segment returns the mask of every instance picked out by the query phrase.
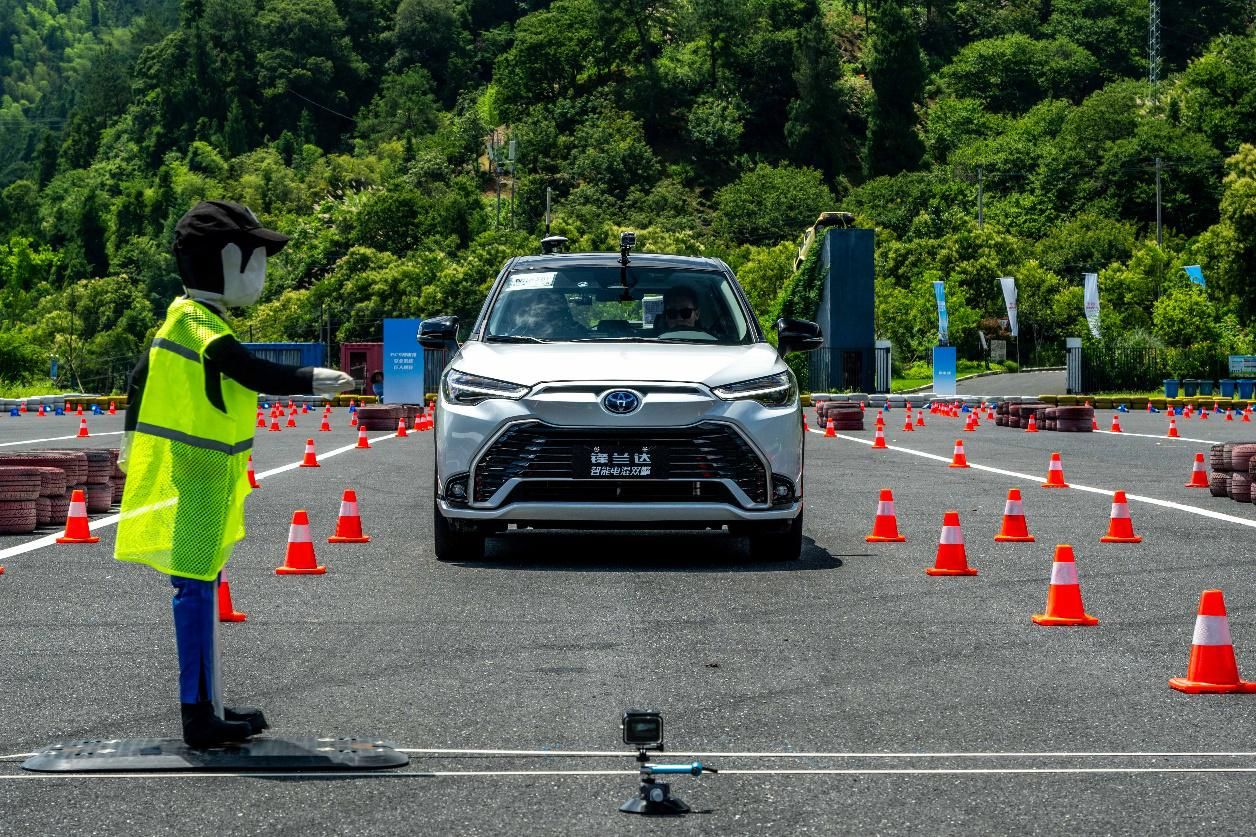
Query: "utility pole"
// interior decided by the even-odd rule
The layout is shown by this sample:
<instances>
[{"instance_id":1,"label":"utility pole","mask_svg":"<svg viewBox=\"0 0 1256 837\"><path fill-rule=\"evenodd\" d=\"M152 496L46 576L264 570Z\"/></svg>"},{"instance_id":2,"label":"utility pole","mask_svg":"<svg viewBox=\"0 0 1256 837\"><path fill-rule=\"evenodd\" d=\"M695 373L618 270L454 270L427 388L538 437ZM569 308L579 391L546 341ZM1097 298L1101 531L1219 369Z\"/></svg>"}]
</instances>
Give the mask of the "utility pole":
<instances>
[{"instance_id":1,"label":"utility pole","mask_svg":"<svg viewBox=\"0 0 1256 837\"><path fill-rule=\"evenodd\" d=\"M1148 75L1151 99L1154 103L1158 97L1159 67L1160 62L1161 38L1160 0L1149 0L1148 54L1149 70Z\"/></svg>"},{"instance_id":2,"label":"utility pole","mask_svg":"<svg viewBox=\"0 0 1256 837\"><path fill-rule=\"evenodd\" d=\"M514 229L515 221L515 173L516 151L516 140L510 139L508 145L508 156L510 175L511 180L510 185L510 213L509 211L511 229Z\"/></svg>"},{"instance_id":3,"label":"utility pole","mask_svg":"<svg viewBox=\"0 0 1256 837\"><path fill-rule=\"evenodd\" d=\"M979 229L983 229L984 224L983 201L983 166L977 166L978 179L977 183L978 187L977 194L977 217Z\"/></svg>"},{"instance_id":4,"label":"utility pole","mask_svg":"<svg viewBox=\"0 0 1256 837\"><path fill-rule=\"evenodd\" d=\"M1162 205L1161 198L1162 194L1161 185L1162 160L1158 155L1155 159L1155 182L1156 204L1156 238L1158 247L1162 245Z\"/></svg>"},{"instance_id":5,"label":"utility pole","mask_svg":"<svg viewBox=\"0 0 1256 837\"><path fill-rule=\"evenodd\" d=\"M547 186L546 191L545 229L545 235L548 237L550 233L551 204L552 188Z\"/></svg>"}]
</instances>

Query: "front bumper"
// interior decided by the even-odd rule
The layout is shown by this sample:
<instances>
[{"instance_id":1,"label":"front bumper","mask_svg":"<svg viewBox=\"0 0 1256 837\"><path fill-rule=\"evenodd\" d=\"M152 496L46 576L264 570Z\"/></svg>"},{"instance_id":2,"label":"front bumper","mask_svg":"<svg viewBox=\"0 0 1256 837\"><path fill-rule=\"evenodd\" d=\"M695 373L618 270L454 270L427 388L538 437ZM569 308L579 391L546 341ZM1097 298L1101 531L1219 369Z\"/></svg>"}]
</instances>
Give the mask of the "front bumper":
<instances>
[{"instance_id":1,"label":"front bumper","mask_svg":"<svg viewBox=\"0 0 1256 837\"><path fill-rule=\"evenodd\" d=\"M660 522L693 523L731 523L753 521L788 521L797 516L803 507L801 501L764 510L750 510L723 503L577 503L568 502L513 503L497 508L484 509L451 504L442 499L438 503L442 515L448 518L472 521L546 521L647 523Z\"/></svg>"}]
</instances>

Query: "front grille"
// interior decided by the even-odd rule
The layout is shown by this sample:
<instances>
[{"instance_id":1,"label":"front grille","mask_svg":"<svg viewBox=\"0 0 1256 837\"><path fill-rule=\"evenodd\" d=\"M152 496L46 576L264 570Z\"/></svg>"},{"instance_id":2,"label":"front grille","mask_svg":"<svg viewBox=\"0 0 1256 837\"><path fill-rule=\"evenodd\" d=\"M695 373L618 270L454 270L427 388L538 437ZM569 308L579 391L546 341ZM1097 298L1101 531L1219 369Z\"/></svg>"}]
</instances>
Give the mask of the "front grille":
<instances>
[{"instance_id":1,"label":"front grille","mask_svg":"<svg viewBox=\"0 0 1256 837\"><path fill-rule=\"evenodd\" d=\"M570 479L574 477L574 446L581 443L610 441L649 445L665 448L670 482L730 479L757 505L767 502L767 474L761 461L745 440L732 429L720 423L706 422L686 428L629 430L561 428L535 421L512 425L496 439L477 464L474 473L474 502L486 502L511 478L543 480ZM584 486L593 481L584 480L575 484Z\"/></svg>"},{"instance_id":2,"label":"front grille","mask_svg":"<svg viewBox=\"0 0 1256 837\"><path fill-rule=\"evenodd\" d=\"M734 503L734 498L727 486L720 482L656 480L531 480L518 484L508 495L505 502L656 502L682 503Z\"/></svg>"}]
</instances>

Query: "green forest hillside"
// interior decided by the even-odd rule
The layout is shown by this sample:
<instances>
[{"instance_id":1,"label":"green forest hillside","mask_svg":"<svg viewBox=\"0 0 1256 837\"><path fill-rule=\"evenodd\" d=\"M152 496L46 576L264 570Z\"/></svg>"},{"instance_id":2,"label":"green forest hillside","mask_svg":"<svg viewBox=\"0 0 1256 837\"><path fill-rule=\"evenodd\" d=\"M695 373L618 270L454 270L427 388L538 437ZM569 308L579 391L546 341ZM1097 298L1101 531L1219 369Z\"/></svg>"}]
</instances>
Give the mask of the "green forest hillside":
<instances>
[{"instance_id":1,"label":"green forest hillside","mask_svg":"<svg viewBox=\"0 0 1256 837\"><path fill-rule=\"evenodd\" d=\"M721 256L738 272L761 316L795 308L807 293L791 269L799 237L820 211L843 208L877 230L877 333L894 341L897 364L923 358L937 336L930 281L946 281L952 339L975 357L979 328L996 337L1004 306L996 277L1017 276L1024 361L1058 361L1064 335L1083 335L1081 272L1099 272L1104 340L1166 345L1213 344L1220 351L1253 351L1256 299L1256 17L1252 0L1163 0L1160 84L1148 83L1148 0L293 0L0 0L0 379L45 385L50 354L61 359L63 385L96 390L116 386L180 286L168 249L175 220L198 199L217 196L244 202L294 241L270 266L267 296L237 321L241 337L254 340L378 339L384 316L473 315L504 259L536 250L547 186L554 193L555 227L579 248L609 249L619 229L636 228L643 249ZM505 173L501 210L486 150L491 142ZM1202 264L1208 289L1190 284L1181 267ZM1161 179L1162 244L1156 242L1156 169ZM506 148L518 148L511 181Z\"/></svg>"}]
</instances>

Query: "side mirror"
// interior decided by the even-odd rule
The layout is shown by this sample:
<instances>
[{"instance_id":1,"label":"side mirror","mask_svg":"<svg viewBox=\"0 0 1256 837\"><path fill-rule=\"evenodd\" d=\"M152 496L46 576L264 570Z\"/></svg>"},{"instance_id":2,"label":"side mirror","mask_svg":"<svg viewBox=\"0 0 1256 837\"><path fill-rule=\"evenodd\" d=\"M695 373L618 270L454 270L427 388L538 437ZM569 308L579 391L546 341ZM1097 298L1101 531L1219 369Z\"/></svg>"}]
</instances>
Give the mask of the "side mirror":
<instances>
[{"instance_id":1,"label":"side mirror","mask_svg":"<svg viewBox=\"0 0 1256 837\"><path fill-rule=\"evenodd\" d=\"M799 351L808 352L820 348L823 344L823 338L820 327L816 323L804 320L788 318L782 318L777 321L776 326L778 337L778 351L783 356L789 353Z\"/></svg>"},{"instance_id":2,"label":"side mirror","mask_svg":"<svg viewBox=\"0 0 1256 837\"><path fill-rule=\"evenodd\" d=\"M418 341L424 348L438 350L458 347L456 339L458 321L458 316L442 316L423 320L420 324L417 336Z\"/></svg>"}]
</instances>

